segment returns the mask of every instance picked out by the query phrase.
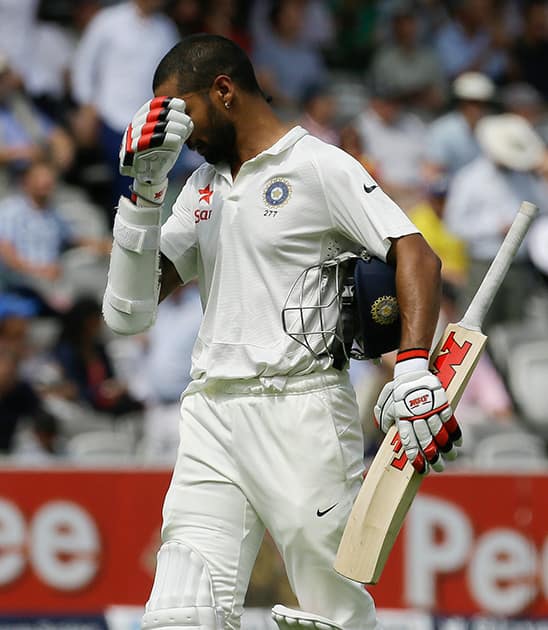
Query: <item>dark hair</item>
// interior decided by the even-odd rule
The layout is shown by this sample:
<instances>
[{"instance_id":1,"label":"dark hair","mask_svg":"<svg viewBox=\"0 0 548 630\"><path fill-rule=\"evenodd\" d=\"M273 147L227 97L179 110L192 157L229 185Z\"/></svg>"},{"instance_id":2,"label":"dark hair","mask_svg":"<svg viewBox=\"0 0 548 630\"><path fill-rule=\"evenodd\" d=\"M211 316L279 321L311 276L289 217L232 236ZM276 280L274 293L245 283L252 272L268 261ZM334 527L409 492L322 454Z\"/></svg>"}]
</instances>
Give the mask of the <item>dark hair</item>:
<instances>
[{"instance_id":1,"label":"dark hair","mask_svg":"<svg viewBox=\"0 0 548 630\"><path fill-rule=\"evenodd\" d=\"M217 35L200 33L188 36L183 39L170 50L159 63L153 78L153 91L164 82L173 77L177 78L178 87L181 93L198 91L209 88L217 76L224 74L228 76L243 90L247 92L261 94L252 64L244 51L230 39Z\"/></svg>"}]
</instances>

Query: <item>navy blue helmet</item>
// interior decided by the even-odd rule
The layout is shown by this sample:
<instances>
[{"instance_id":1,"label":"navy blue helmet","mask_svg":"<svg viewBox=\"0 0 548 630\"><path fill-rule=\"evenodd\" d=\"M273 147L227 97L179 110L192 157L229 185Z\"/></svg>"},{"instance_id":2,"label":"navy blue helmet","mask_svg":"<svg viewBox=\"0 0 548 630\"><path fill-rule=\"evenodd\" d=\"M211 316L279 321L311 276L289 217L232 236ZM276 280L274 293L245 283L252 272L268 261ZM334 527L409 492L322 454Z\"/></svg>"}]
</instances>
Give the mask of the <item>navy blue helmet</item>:
<instances>
[{"instance_id":1,"label":"navy blue helmet","mask_svg":"<svg viewBox=\"0 0 548 630\"><path fill-rule=\"evenodd\" d=\"M373 256L355 254L347 252L305 270L293 285L282 311L282 321L285 332L305 347L316 357L328 355L333 358L333 365L340 369L352 358L360 360L376 358L399 347L401 332L401 323L397 299L394 267Z\"/></svg>"},{"instance_id":2,"label":"navy blue helmet","mask_svg":"<svg viewBox=\"0 0 548 630\"><path fill-rule=\"evenodd\" d=\"M396 291L395 268L375 257L370 257L366 259L358 258L355 263L353 275L354 283L354 310L355 326L354 339L365 358L376 358L399 347L401 334L401 323Z\"/></svg>"}]
</instances>

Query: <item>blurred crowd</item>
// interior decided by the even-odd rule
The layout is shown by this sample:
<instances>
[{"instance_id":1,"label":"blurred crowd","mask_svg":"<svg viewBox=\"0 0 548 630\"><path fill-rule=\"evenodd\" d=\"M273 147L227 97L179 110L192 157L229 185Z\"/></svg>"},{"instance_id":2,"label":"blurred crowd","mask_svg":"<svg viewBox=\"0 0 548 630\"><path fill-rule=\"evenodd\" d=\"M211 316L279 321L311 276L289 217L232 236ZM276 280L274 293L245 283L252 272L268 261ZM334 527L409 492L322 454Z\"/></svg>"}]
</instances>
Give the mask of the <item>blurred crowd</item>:
<instances>
[{"instance_id":1,"label":"blurred crowd","mask_svg":"<svg viewBox=\"0 0 548 630\"><path fill-rule=\"evenodd\" d=\"M172 464L177 444L178 397L188 382L191 350L202 310L196 286L183 287L160 305L157 322L150 332L130 339L116 337L103 328L100 303L106 281L115 203L131 182L118 174L118 151L123 131L137 109L151 96L152 75L159 60L182 36L201 31L232 37L252 57L261 87L281 117L352 154L406 211L443 261L443 306L439 325L458 320L493 258L523 199L537 204L541 212L490 311L485 329L492 339L461 404L460 418L465 428L515 427L547 439L546 392L527 390L527 381L515 374L519 345L535 346L535 373L548 376L548 72L548 1L531 0L0 0L0 453L27 463L104 454ZM378 439L369 416L377 393L392 366L388 356L381 366L354 364L351 369L372 451ZM201 158L184 148L171 178L168 199L172 201ZM518 369L527 372L528 353L524 352Z\"/></svg>"}]
</instances>

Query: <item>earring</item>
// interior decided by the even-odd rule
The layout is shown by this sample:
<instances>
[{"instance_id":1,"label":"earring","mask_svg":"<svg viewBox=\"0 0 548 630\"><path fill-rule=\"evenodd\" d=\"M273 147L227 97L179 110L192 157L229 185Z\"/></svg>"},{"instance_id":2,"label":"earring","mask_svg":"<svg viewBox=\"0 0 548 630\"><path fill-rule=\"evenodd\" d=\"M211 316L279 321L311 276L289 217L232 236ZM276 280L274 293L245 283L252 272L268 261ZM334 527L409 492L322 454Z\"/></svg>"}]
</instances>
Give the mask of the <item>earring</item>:
<instances>
[{"instance_id":1,"label":"earring","mask_svg":"<svg viewBox=\"0 0 548 630\"><path fill-rule=\"evenodd\" d=\"M224 105L226 109L230 109L230 103L228 102L224 102Z\"/></svg>"}]
</instances>

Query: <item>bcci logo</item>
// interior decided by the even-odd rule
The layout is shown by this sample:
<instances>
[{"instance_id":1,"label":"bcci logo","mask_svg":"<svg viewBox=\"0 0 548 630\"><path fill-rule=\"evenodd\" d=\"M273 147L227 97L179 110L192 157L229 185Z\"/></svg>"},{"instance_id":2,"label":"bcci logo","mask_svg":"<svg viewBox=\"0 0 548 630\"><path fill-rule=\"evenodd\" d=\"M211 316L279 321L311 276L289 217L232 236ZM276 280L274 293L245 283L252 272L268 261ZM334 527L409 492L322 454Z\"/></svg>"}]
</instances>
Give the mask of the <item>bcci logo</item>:
<instances>
[{"instance_id":1,"label":"bcci logo","mask_svg":"<svg viewBox=\"0 0 548 630\"><path fill-rule=\"evenodd\" d=\"M381 325L389 325L396 321L399 312L397 300L394 296L381 296L373 304L371 308L371 315L374 322Z\"/></svg>"},{"instance_id":2,"label":"bcci logo","mask_svg":"<svg viewBox=\"0 0 548 630\"><path fill-rule=\"evenodd\" d=\"M288 180L283 178L275 178L268 181L263 192L263 199L267 206L271 208L279 208L285 205L288 201L291 195L292 189Z\"/></svg>"}]
</instances>

